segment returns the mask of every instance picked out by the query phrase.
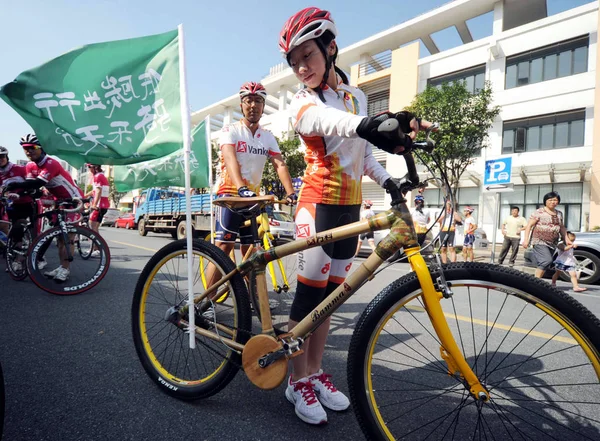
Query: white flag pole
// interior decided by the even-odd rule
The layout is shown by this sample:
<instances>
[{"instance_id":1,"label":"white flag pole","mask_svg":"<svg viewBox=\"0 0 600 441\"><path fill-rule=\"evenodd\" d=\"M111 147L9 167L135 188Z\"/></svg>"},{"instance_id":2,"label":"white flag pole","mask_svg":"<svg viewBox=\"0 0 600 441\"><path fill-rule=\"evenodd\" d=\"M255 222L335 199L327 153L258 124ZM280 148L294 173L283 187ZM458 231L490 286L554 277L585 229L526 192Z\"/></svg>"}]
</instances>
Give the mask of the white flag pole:
<instances>
[{"instance_id":1,"label":"white flag pole","mask_svg":"<svg viewBox=\"0 0 600 441\"><path fill-rule=\"evenodd\" d=\"M211 127L210 122L210 115L207 115L205 119L206 137L208 159L209 171L209 180L210 221L210 238L211 238L210 242L213 244L215 243L214 238L214 222L213 189L212 159Z\"/></svg>"},{"instance_id":2,"label":"white flag pole","mask_svg":"<svg viewBox=\"0 0 600 441\"><path fill-rule=\"evenodd\" d=\"M179 59L180 85L181 119L184 155L185 185L186 211L186 230L187 252L188 286L188 310L189 332L189 345L191 349L195 349L195 325L193 281L193 250L192 237L193 233L191 209L191 198L190 191L191 187L190 172L191 136L190 125L191 127L190 114L187 92L186 71L183 26L181 23L178 27Z\"/></svg>"}]
</instances>

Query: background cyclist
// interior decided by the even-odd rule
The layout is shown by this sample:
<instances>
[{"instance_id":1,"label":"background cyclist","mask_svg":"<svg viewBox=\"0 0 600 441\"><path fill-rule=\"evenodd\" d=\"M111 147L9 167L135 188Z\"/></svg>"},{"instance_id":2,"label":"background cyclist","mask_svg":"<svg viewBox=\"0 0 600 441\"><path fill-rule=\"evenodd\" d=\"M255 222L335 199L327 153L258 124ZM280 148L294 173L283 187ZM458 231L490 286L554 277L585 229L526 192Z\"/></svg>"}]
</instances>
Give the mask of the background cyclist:
<instances>
[{"instance_id":1,"label":"background cyclist","mask_svg":"<svg viewBox=\"0 0 600 441\"><path fill-rule=\"evenodd\" d=\"M26 182L13 182L6 187L12 190L19 188L32 190L46 187L49 193L57 199L83 198L83 193L73 181L69 173L61 166L59 162L46 154L35 134L29 134L22 137L20 143L30 161L26 166ZM43 272L47 277L51 277L58 281L66 281L69 276L69 262L64 240L59 236L58 240L58 248L61 265L53 270ZM78 212L67 215L67 222L75 222L81 217ZM73 245L71 245L71 253L73 253ZM75 235L69 234L69 238Z\"/></svg>"},{"instance_id":2,"label":"background cyclist","mask_svg":"<svg viewBox=\"0 0 600 441\"><path fill-rule=\"evenodd\" d=\"M280 33L279 47L298 79L307 87L298 92L292 100L291 114L295 128L306 148L305 159L307 164L296 213L297 237L308 237L325 230L357 221L362 200L361 181L365 174L387 189L398 189L400 183L392 178L372 155L371 144L392 153L408 153L412 145L410 141L419 129L419 123L413 116L405 112L394 114L388 112L374 117L366 117L367 105L364 93L357 88L349 86L346 74L335 66L338 50L335 40L337 30L329 12L311 7L300 11L288 19ZM338 411L348 409L349 399L333 385L330 375L323 372L321 365L331 319L327 319L303 345L304 353L293 358L293 372L289 379L285 393L288 400L294 404L296 416L310 424L322 424L328 420L323 406ZM290 314L290 327L294 326L309 313L346 278L356 251L355 237L298 253L298 284ZM397 119L404 133L412 132L410 138L397 132L381 133L377 130L382 121L389 118ZM423 128L429 127L429 123L422 121Z\"/></svg>"},{"instance_id":3,"label":"background cyclist","mask_svg":"<svg viewBox=\"0 0 600 441\"><path fill-rule=\"evenodd\" d=\"M267 92L261 83L247 82L240 89L239 93L241 101L240 106L244 118L223 128L219 139L220 155L220 172L216 192L219 197L231 196L252 197L256 196L260 189L261 180L266 160L270 159L286 191L288 203L294 203L297 199L289 172L279 148L277 141L271 132L264 129L259 123L263 113ZM252 241L252 232L250 227L240 228L245 219L241 216L224 207L219 207L217 215L216 232L216 243L226 254L230 254L239 233L242 246L242 252L244 255Z\"/></svg>"},{"instance_id":4,"label":"background cyclist","mask_svg":"<svg viewBox=\"0 0 600 441\"><path fill-rule=\"evenodd\" d=\"M6 212L8 219L12 224L12 237L15 241L15 245L19 246L23 235L23 231L18 221L23 220L32 219L35 212L35 208L33 200L30 195L20 195L22 196L12 201L10 207L7 207ZM10 162L7 148L0 146L0 187L6 187L13 183L24 183L26 179L26 171L25 167ZM23 262L12 262L13 271L18 272L22 271L23 266ZM9 228L7 224L1 223L0 228L7 236ZM46 264L43 259L37 263L43 268ZM16 190L16 194L22 191Z\"/></svg>"},{"instance_id":5,"label":"background cyclist","mask_svg":"<svg viewBox=\"0 0 600 441\"><path fill-rule=\"evenodd\" d=\"M110 206L109 195L110 189L108 180L104 174L101 165L87 164L88 171L92 174L92 184L93 188L91 193L92 197L90 208L91 211L89 220L91 229L97 232L105 214ZM100 257L100 252L94 244L94 249L91 254L91 257ZM87 193L85 197L90 197Z\"/></svg>"},{"instance_id":6,"label":"background cyclist","mask_svg":"<svg viewBox=\"0 0 600 441\"><path fill-rule=\"evenodd\" d=\"M358 243L355 255L359 254L363 241L366 237L368 244L372 251L376 250L375 249L374 232L370 231L362 234L359 237ZM369 200L365 200L363 204L364 208L361 213L360 218L361 220L370 218L376 214L372 209L372 202Z\"/></svg>"}]
</instances>

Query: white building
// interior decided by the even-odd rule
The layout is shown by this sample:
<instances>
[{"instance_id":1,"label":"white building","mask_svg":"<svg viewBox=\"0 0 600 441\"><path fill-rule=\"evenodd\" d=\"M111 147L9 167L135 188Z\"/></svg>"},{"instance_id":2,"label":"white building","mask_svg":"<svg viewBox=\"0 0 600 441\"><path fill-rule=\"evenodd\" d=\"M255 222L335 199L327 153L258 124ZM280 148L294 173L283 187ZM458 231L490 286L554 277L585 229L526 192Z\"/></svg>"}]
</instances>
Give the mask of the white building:
<instances>
[{"instance_id":1,"label":"white building","mask_svg":"<svg viewBox=\"0 0 600 441\"><path fill-rule=\"evenodd\" d=\"M462 177L458 198L460 206L473 205L478 223L491 236L494 225L494 195L483 188L484 162L489 159L512 156L512 180L515 192L501 194L502 213L507 215L510 205L518 205L526 218L542 201L543 195L552 190L560 192L567 227L575 231L584 230L600 224L600 148L593 149L594 139L600 139L600 122L594 119L595 104L600 102L600 94L595 87L600 78L597 67L599 18L597 1L548 17L546 0L456 0L439 8L340 50L338 65L350 74L351 83L360 87L367 95L370 115L385 110L397 111L409 104L417 93L425 89L427 85L462 79L474 90L489 79L493 88L495 104L501 106L500 115L490 131L488 146ZM293 133L287 106L299 85L291 70L284 63L271 69L270 75L261 81L269 93L262 123L277 136ZM238 94L233 95L194 113L192 119L195 124L210 114L213 140L224 124L240 119ZM440 51L431 35L453 27L463 43L452 49ZM379 209L387 206L385 192L365 176L363 183L363 199L371 199ZM473 40L467 21L489 13L491 28L488 37ZM392 174L398 176L404 167L402 158L376 150L376 156ZM439 207L438 190L430 189L425 194L427 204ZM423 45L431 55L418 58Z\"/></svg>"}]
</instances>

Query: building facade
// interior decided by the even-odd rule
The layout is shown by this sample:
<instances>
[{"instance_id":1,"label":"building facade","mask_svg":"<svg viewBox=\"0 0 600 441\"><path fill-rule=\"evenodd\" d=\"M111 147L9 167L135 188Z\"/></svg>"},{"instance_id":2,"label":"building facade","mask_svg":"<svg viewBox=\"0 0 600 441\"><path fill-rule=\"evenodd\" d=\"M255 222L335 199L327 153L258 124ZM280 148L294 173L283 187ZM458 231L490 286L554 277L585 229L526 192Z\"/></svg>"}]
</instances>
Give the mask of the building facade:
<instances>
[{"instance_id":1,"label":"building facade","mask_svg":"<svg viewBox=\"0 0 600 441\"><path fill-rule=\"evenodd\" d=\"M566 227L574 231L584 231L600 225L600 147L593 148L600 138L600 119L594 119L596 103L600 104L598 58L598 0L549 17L545 0L457 0L339 51L338 66L350 73L351 82L367 94L369 115L386 110L400 111L429 85L436 86L461 79L474 92L488 80L493 90L494 102L502 110L489 132L488 142L481 154L462 176L458 196L459 206L473 205L478 223L490 235L499 223L494 217L495 195L483 186L484 165L486 160L512 156L512 180L514 191L500 194L501 219L508 214L510 205L519 206L526 217L541 204L543 195L552 190L560 192ZM288 107L291 98L300 86L290 69L284 63L271 69L270 75L262 80L269 94L262 123L278 137L293 135ZM210 114L213 140L223 125L240 119L239 98L236 94L192 114L194 124ZM365 176L363 183L363 199L371 199L377 208L385 208L389 203L383 190ZM375 156L394 176L406 169L402 158L377 150ZM432 35L451 29L460 36L460 44L451 49L440 51ZM488 17L490 30L487 36L475 39L468 25L479 17ZM443 203L438 189L430 188L424 193L429 206L439 206Z\"/></svg>"}]
</instances>

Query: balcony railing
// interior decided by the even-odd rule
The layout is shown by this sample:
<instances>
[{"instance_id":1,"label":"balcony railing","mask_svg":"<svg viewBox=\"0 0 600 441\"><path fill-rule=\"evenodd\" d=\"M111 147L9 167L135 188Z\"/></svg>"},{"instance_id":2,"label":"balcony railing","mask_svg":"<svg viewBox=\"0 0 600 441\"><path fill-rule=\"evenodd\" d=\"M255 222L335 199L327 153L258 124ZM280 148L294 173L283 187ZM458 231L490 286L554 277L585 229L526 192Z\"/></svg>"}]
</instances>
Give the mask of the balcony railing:
<instances>
[{"instance_id":1,"label":"balcony railing","mask_svg":"<svg viewBox=\"0 0 600 441\"><path fill-rule=\"evenodd\" d=\"M365 76L391 67L392 55L391 49L369 57L369 59L359 64L359 76Z\"/></svg>"}]
</instances>

